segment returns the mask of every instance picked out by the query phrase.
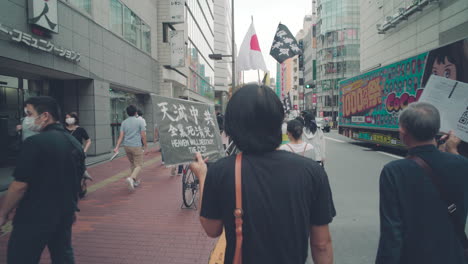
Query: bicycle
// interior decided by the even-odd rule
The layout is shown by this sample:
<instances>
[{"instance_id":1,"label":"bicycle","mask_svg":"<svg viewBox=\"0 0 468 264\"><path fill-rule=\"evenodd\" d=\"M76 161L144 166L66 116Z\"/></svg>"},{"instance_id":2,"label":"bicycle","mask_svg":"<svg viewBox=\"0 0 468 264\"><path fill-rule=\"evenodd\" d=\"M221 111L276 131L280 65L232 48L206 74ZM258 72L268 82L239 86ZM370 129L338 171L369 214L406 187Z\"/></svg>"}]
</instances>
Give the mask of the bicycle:
<instances>
[{"instance_id":1,"label":"bicycle","mask_svg":"<svg viewBox=\"0 0 468 264\"><path fill-rule=\"evenodd\" d=\"M196 199L198 193L199 187L199 180L195 175L190 169L188 164L184 165L182 178L182 191L183 205L187 208L192 208ZM228 156L238 153L237 147L231 142L225 150L225 154ZM196 210L196 205L195 208Z\"/></svg>"}]
</instances>

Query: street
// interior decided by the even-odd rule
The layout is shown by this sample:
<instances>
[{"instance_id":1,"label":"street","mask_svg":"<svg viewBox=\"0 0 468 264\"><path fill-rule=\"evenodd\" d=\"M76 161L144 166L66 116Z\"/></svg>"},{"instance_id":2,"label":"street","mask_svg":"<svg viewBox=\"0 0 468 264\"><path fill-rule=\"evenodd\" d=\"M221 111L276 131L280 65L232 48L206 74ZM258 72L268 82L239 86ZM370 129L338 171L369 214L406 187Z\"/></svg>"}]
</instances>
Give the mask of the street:
<instances>
[{"instance_id":1,"label":"street","mask_svg":"<svg viewBox=\"0 0 468 264\"><path fill-rule=\"evenodd\" d=\"M369 148L369 146L341 136L335 130L330 133L325 133L327 146L327 159L325 167L329 177L337 214L330 226L334 246L335 262L341 264L374 263L379 235L379 184L379 177L382 167L387 163L400 157L383 151L377 152Z\"/></svg>"},{"instance_id":2,"label":"street","mask_svg":"<svg viewBox=\"0 0 468 264\"><path fill-rule=\"evenodd\" d=\"M96 180L88 186L89 194L80 204L81 211L78 216L78 220L74 227L73 242L77 263L207 263L211 252L217 240L207 237L199 224L198 218L199 210L181 209L181 176L170 176L170 170L161 166L159 152L152 151L145 159L145 166L142 172L143 184L133 193L129 193L123 180L128 172L128 162L124 156L111 162L96 165L89 170ZM335 263L344 264L361 264L372 263L375 257L379 234L378 203L378 180L380 171L383 165L397 158L383 152L376 152L360 144L351 144L355 141L343 137L334 132L324 134L327 138L327 155L326 170L329 176L337 212L337 216L330 226L334 245ZM6 263L5 255L8 235L0 237L0 263ZM41 263L49 263L48 253L44 252Z\"/></svg>"}]
</instances>

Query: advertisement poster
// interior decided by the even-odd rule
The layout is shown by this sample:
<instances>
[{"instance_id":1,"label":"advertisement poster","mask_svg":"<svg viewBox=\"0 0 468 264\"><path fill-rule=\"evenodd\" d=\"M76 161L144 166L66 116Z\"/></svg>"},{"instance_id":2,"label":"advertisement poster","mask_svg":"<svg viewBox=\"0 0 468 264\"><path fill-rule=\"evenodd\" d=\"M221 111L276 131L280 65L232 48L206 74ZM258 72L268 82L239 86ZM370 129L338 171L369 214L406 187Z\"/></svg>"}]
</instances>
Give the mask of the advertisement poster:
<instances>
[{"instance_id":1,"label":"advertisement poster","mask_svg":"<svg viewBox=\"0 0 468 264\"><path fill-rule=\"evenodd\" d=\"M202 156L212 161L224 156L224 150L221 139L216 117L214 110L214 105L204 104L185 100L156 96L155 102L157 109L155 113L159 131L161 148L164 156L165 165L171 165L184 163L188 163L194 160L195 152L200 152Z\"/></svg>"},{"instance_id":2,"label":"advertisement poster","mask_svg":"<svg viewBox=\"0 0 468 264\"><path fill-rule=\"evenodd\" d=\"M409 104L419 100L431 75L438 75L446 78L463 82L467 82L468 74L468 38L418 55L345 80L340 83L340 97L339 126L345 126L394 130L398 130L398 117L401 111ZM359 117L353 119L353 116Z\"/></svg>"}]
</instances>

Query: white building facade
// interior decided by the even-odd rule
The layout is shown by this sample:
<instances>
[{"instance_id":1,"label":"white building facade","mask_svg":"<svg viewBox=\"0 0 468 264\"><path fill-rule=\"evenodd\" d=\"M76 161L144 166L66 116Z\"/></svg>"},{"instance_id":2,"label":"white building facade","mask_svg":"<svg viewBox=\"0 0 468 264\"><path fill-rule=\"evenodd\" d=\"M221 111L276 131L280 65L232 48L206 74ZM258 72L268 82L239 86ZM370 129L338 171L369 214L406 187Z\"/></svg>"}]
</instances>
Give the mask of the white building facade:
<instances>
[{"instance_id":1,"label":"white building facade","mask_svg":"<svg viewBox=\"0 0 468 264\"><path fill-rule=\"evenodd\" d=\"M370 1L361 0L360 10L361 14L361 71L366 71L395 62L468 37L468 0L404 0ZM409 13L414 7L418 11ZM401 13L405 19L399 19Z\"/></svg>"}]
</instances>

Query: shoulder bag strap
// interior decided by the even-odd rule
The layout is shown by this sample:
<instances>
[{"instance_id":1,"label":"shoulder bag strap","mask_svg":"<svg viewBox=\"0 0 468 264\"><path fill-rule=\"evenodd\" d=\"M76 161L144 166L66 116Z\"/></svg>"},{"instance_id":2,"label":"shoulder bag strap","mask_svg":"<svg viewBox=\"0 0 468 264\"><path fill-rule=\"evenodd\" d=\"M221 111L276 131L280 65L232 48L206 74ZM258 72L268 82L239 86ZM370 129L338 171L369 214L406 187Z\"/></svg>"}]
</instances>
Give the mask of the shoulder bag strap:
<instances>
[{"instance_id":1,"label":"shoulder bag strap","mask_svg":"<svg viewBox=\"0 0 468 264\"><path fill-rule=\"evenodd\" d=\"M295 153L294 149L288 144L285 145L291 149L291 152Z\"/></svg>"},{"instance_id":2,"label":"shoulder bag strap","mask_svg":"<svg viewBox=\"0 0 468 264\"><path fill-rule=\"evenodd\" d=\"M236 157L235 170L235 195L236 203L234 211L235 223L236 242L235 251L233 262L233 264L242 264L242 248L243 234L242 227L243 221L242 216L243 218L242 199L242 182L241 175L242 153L238 153Z\"/></svg>"},{"instance_id":3,"label":"shoulder bag strap","mask_svg":"<svg viewBox=\"0 0 468 264\"><path fill-rule=\"evenodd\" d=\"M468 239L462 224L456 216L456 212L457 208L455 203L451 202L448 196L446 189L442 186L441 182L441 178L434 171L422 158L412 155L414 156L408 156L407 159L412 160L422 168L423 168L427 175L431 180L434 185L437 189L441 198L447 206L449 217L451 220L455 229L456 234L459 238L466 253L468 249Z\"/></svg>"},{"instance_id":4,"label":"shoulder bag strap","mask_svg":"<svg viewBox=\"0 0 468 264\"><path fill-rule=\"evenodd\" d=\"M308 143L306 143L303 151L302 156L305 156L306 148L307 150Z\"/></svg>"}]
</instances>

